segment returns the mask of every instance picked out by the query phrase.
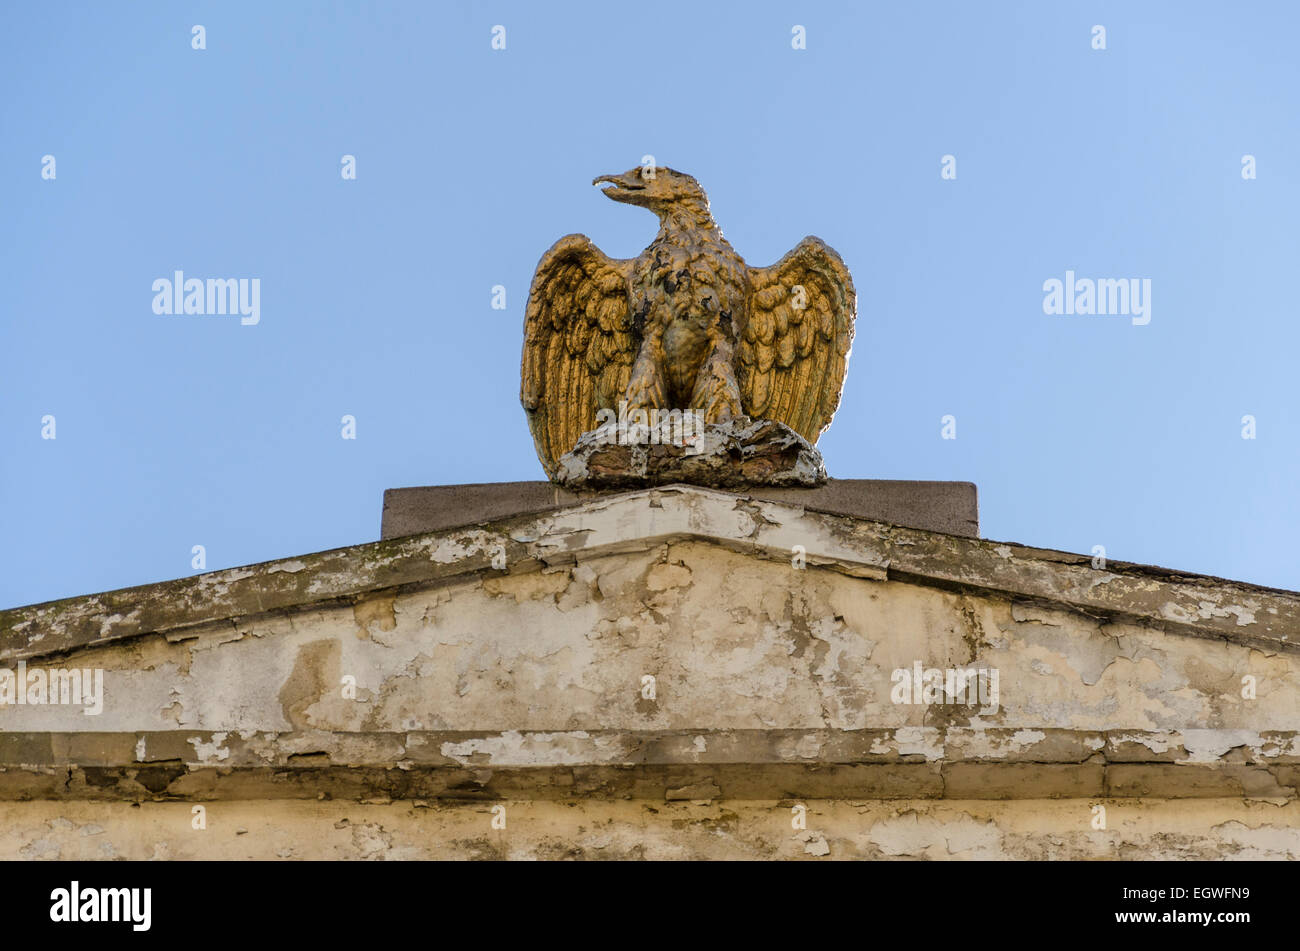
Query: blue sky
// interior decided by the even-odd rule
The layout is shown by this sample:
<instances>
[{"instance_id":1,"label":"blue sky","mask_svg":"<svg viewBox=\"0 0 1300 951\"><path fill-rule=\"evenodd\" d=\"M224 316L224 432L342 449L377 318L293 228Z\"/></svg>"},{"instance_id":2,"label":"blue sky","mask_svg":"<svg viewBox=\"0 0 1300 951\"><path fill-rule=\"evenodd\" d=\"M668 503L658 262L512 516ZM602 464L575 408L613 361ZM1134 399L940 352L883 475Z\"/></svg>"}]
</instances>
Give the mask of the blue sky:
<instances>
[{"instance_id":1,"label":"blue sky","mask_svg":"<svg viewBox=\"0 0 1300 951\"><path fill-rule=\"evenodd\" d=\"M537 259L557 237L581 230L612 256L633 257L655 234L650 214L603 199L591 177L634 167L647 154L702 181L728 239L753 266L768 266L809 233L835 246L855 275L860 317L842 407L820 445L833 477L967 480L978 483L983 536L1206 573L1300 589L1294 539L1300 534L1300 326L1294 289L1300 212L1300 14L1295 4L1095 3L274 3L5 4L0 16L0 197L4 288L0 302L0 608L193 574L191 547L203 544L210 570L377 539L385 487L543 478L517 397L523 302ZM261 321L154 315L152 281L180 269L189 276L260 278ZM1069 270L1081 277L1150 279L1151 321L1043 314L1044 282ZM356 180L340 177L342 155L356 156ZM956 156L956 180L940 178L942 156ZM495 284L507 287L507 309L489 307ZM191 49L192 25L206 27L206 50ZM357 439L340 438L343 415L356 417ZM957 439L941 439L942 416L956 417ZM806 27L807 49L791 49L793 25ZM1106 27L1106 50L1092 49L1092 26ZM1256 156L1257 179L1242 179L1245 154ZM506 26L506 49L490 48L496 24ZM1256 417L1256 439L1241 438L1244 415ZM42 156L55 156L56 178L42 179ZM41 438L45 415L56 417L56 439Z\"/></svg>"}]
</instances>

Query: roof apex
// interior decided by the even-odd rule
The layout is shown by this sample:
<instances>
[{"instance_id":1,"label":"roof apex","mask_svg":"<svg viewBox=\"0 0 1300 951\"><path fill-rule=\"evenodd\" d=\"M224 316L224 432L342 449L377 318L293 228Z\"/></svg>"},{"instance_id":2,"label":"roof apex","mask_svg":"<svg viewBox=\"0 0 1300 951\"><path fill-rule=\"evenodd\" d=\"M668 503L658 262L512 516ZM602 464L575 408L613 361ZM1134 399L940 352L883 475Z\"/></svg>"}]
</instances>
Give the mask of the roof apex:
<instances>
[{"instance_id":1,"label":"roof apex","mask_svg":"<svg viewBox=\"0 0 1300 951\"><path fill-rule=\"evenodd\" d=\"M147 634L184 640L188 628L361 600L373 592L428 587L468 576L516 573L692 538L757 557L788 563L799 545L808 566L855 576L988 594L1158 627L1175 633L1221 639L1266 650L1300 651L1300 594L1118 561L1095 570L1087 556L951 535L808 510L797 504L756 499L745 494L677 484L608 495L553 510L201 574L175 580L0 611L0 660L33 659Z\"/></svg>"}]
</instances>

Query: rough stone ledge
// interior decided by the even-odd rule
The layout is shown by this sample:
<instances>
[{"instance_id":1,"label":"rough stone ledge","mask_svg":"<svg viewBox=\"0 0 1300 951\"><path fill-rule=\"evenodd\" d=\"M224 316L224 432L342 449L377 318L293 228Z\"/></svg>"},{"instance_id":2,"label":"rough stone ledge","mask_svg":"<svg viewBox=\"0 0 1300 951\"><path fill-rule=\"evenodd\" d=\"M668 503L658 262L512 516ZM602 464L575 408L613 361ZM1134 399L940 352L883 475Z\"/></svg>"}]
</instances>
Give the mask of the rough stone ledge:
<instances>
[{"instance_id":1,"label":"rough stone ledge","mask_svg":"<svg viewBox=\"0 0 1300 951\"><path fill-rule=\"evenodd\" d=\"M886 730L584 731L371 733L171 731L147 733L0 733L0 800L55 799L105 800L299 798L624 798L677 800L807 798L942 798L975 799L1244 797L1285 801L1300 797L1300 733L1196 730L1175 732L904 728Z\"/></svg>"},{"instance_id":2,"label":"rough stone ledge","mask_svg":"<svg viewBox=\"0 0 1300 951\"><path fill-rule=\"evenodd\" d=\"M723 800L697 801L607 800L318 800L288 799L223 802L202 835L192 831L192 804L181 800L131 803L86 801L0 802L0 859L297 861L302 860L730 860L734 861L1103 860L1300 860L1300 801L1221 799L1042 799L1040 800ZM509 812L509 831L490 827L498 803ZM791 829L792 806L805 805L807 829ZM1106 807L1106 829L1091 827L1096 805Z\"/></svg>"},{"instance_id":3,"label":"rough stone ledge","mask_svg":"<svg viewBox=\"0 0 1300 951\"><path fill-rule=\"evenodd\" d=\"M560 459L554 481L568 490L637 488L683 483L719 488L740 488L763 486L811 488L824 485L828 479L821 455L808 441L782 422L737 417L722 423L704 423L688 442L673 442L679 435L666 423L657 431L654 445L637 441L622 445L601 429L582 434L574 448Z\"/></svg>"},{"instance_id":4,"label":"rough stone ledge","mask_svg":"<svg viewBox=\"0 0 1300 951\"><path fill-rule=\"evenodd\" d=\"M789 565L793 546L805 548L807 565L877 580L896 580L938 588L1040 603L1098 618L1150 625L1172 633L1219 639L1267 651L1300 652L1300 594L1114 561L1104 570L1093 569L1087 556L934 533L804 510L800 507L696 487L672 486L602 498L539 515L519 516L474 527L400 538L0 612L0 661L39 658L150 633L184 640L187 630L209 623L287 613L307 607L351 603L378 590L411 590L472 576L527 572L599 556L693 539ZM503 555L509 568L498 572L492 564Z\"/></svg>"}]
</instances>

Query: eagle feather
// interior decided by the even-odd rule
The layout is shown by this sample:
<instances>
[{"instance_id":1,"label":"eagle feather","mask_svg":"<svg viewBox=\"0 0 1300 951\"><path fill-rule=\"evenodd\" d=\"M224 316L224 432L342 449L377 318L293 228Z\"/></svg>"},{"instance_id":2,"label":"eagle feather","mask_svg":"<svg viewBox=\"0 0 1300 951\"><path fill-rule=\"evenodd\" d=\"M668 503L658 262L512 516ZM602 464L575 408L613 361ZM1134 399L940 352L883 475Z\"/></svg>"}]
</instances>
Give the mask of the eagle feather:
<instances>
[{"instance_id":1,"label":"eagle feather","mask_svg":"<svg viewBox=\"0 0 1300 951\"><path fill-rule=\"evenodd\" d=\"M559 239L545 254L539 264L529 294L525 317L521 396L538 454L549 476L553 476L561 456L573 448L581 434L595 428L597 409L614 407L626 388L638 342L631 333L627 283L633 261L608 258L586 235L576 234Z\"/></svg>"},{"instance_id":2,"label":"eagle feather","mask_svg":"<svg viewBox=\"0 0 1300 951\"><path fill-rule=\"evenodd\" d=\"M838 405L853 338L856 312L856 294L849 271L837 253L815 237L807 237L777 263L769 268L749 268L751 310L742 345L737 348L742 401L750 415L783 422L813 444L830 424Z\"/></svg>"}]
</instances>

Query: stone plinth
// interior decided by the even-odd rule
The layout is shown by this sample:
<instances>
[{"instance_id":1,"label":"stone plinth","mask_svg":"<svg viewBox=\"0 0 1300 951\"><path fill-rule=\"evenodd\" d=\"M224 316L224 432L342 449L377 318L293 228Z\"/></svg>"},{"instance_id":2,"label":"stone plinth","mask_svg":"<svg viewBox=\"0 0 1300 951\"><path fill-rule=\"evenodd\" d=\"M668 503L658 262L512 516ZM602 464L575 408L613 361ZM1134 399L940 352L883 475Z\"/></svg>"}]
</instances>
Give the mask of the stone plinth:
<instances>
[{"instance_id":1,"label":"stone plinth","mask_svg":"<svg viewBox=\"0 0 1300 951\"><path fill-rule=\"evenodd\" d=\"M736 493L745 497L785 503L808 510L966 537L979 537L977 486L968 482L849 479L831 479L817 488L752 487ZM530 481L399 488L385 491L380 538L387 539L445 529L517 515L568 507L626 492L569 491L546 481Z\"/></svg>"}]
</instances>

